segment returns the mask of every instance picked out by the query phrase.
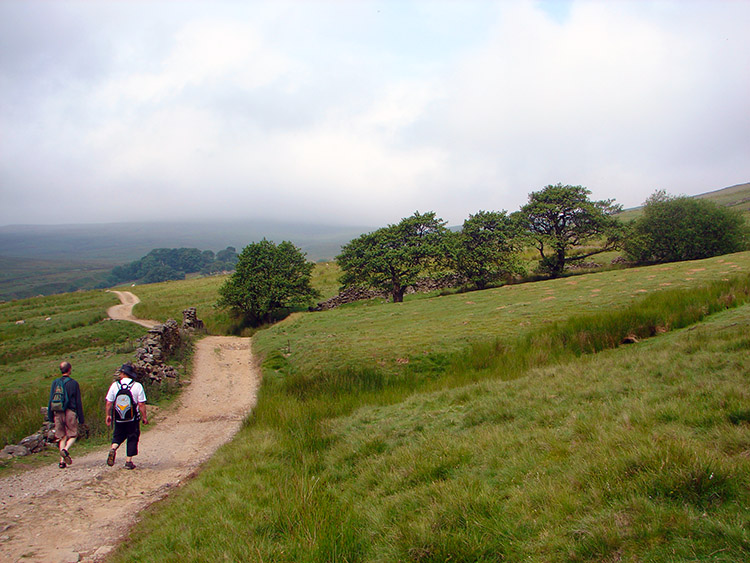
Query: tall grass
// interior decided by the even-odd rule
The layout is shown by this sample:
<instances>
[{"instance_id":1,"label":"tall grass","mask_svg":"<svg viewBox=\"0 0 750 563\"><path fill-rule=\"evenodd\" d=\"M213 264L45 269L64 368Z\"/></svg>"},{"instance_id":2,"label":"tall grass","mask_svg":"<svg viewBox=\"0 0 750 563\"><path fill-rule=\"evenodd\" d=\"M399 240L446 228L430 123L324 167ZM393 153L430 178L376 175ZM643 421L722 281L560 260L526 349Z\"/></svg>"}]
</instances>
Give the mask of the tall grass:
<instances>
[{"instance_id":1,"label":"tall grass","mask_svg":"<svg viewBox=\"0 0 750 563\"><path fill-rule=\"evenodd\" d=\"M40 409L47 406L51 382L60 375L58 366L65 359L73 364L73 376L81 386L86 422L90 437L102 436L106 433L101 414L103 410L102 398L117 366L131 359L136 341L146 330L131 323L106 321L106 309L118 302L113 294L100 291L90 291L28 299L0 304L0 423L0 447L10 443L15 443L38 430L44 421Z\"/></svg>"},{"instance_id":2,"label":"tall grass","mask_svg":"<svg viewBox=\"0 0 750 563\"><path fill-rule=\"evenodd\" d=\"M750 555L750 517L745 509L748 501L750 430L742 417L747 400L749 347L750 306L720 315L695 331L671 333L628 347L618 346L625 336L646 337L705 319L707 315L747 303L750 278L744 277L691 290L665 291L619 310L607 310L537 327L507 343L493 338L424 366L407 364L400 373L357 366L318 373L299 369L283 355L267 358L269 371L258 405L237 440L222 450L197 479L149 515L112 560L167 561L241 560L246 561L631 561L746 560ZM201 519L184 519L186 513L201 514Z\"/></svg>"}]
</instances>

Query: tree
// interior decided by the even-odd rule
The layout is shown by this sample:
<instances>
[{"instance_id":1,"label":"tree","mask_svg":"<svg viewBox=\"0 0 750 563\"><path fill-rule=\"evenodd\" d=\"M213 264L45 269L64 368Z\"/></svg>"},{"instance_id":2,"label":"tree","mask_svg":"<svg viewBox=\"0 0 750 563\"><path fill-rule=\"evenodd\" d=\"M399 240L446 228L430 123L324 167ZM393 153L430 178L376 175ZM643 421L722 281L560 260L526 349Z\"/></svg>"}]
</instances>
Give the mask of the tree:
<instances>
[{"instance_id":1,"label":"tree","mask_svg":"<svg viewBox=\"0 0 750 563\"><path fill-rule=\"evenodd\" d=\"M593 201L589 200L590 190L583 187L558 184L547 186L539 192L532 192L529 196L529 203L522 207L518 216L541 256L541 270L556 278L563 273L566 263L584 258L616 248L619 243L621 234L620 222L611 215L621 210L621 206L613 204L613 200ZM590 252L570 255L570 251L576 247L595 241L602 241L603 245Z\"/></svg>"},{"instance_id":2,"label":"tree","mask_svg":"<svg viewBox=\"0 0 750 563\"><path fill-rule=\"evenodd\" d=\"M394 302L402 302L407 287L415 283L419 275L439 263L445 254L445 221L435 217L434 211L423 214L416 212L413 216L403 219L396 225L390 225L354 239L342 247L342 253L335 258L343 273L340 280L344 287L363 285L391 293Z\"/></svg>"},{"instance_id":3,"label":"tree","mask_svg":"<svg viewBox=\"0 0 750 563\"><path fill-rule=\"evenodd\" d=\"M285 241L277 245L264 239L260 242L251 244L245 247L239 256L235 271L219 289L220 298L218 303L220 307L228 308L240 315L250 324L254 326L270 320L272 314L279 309L294 306L307 306L319 293L310 286L310 279L314 264L306 261L304 253L290 242Z\"/></svg>"},{"instance_id":4,"label":"tree","mask_svg":"<svg viewBox=\"0 0 750 563\"><path fill-rule=\"evenodd\" d=\"M740 213L734 210L722 207L710 200L685 197L671 197L662 190L658 190L644 203L643 214L631 223L629 235L625 240L624 249L626 256L631 260L641 263L656 263L700 259L742 250L746 247L747 233L743 218Z\"/></svg>"},{"instance_id":5,"label":"tree","mask_svg":"<svg viewBox=\"0 0 750 563\"><path fill-rule=\"evenodd\" d=\"M520 249L520 228L505 212L480 211L464 221L462 230L452 235L453 242L452 251L454 267L457 273L470 281L479 289L484 289L489 284L516 274L524 274L524 268L518 256Z\"/></svg>"}]
</instances>

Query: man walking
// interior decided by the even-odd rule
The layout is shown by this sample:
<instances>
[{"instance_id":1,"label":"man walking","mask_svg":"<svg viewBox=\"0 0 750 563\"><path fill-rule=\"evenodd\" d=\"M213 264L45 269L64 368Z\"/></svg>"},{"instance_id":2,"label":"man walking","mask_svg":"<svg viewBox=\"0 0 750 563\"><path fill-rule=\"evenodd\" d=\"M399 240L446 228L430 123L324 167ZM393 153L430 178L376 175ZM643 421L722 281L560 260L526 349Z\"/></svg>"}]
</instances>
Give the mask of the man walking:
<instances>
[{"instance_id":1,"label":"man walking","mask_svg":"<svg viewBox=\"0 0 750 563\"><path fill-rule=\"evenodd\" d=\"M107 466L114 466L117 449L123 442L127 440L126 452L127 456L125 465L125 469L135 469L135 465L132 460L138 453L138 444L140 433L140 420L147 425L146 396L142 385L135 380L136 375L131 365L125 364L118 370L117 379L110 387L107 394L105 411L107 427L114 423L112 442L107 459Z\"/></svg>"},{"instance_id":2,"label":"man walking","mask_svg":"<svg viewBox=\"0 0 750 563\"><path fill-rule=\"evenodd\" d=\"M72 459L69 454L70 449L77 439L79 424L84 424L84 414L79 384L71 376L72 367L70 363L65 361L60 364L61 377L53 381L48 404L48 420L55 424L55 435L59 442L60 458L59 467L64 468L72 464Z\"/></svg>"}]
</instances>

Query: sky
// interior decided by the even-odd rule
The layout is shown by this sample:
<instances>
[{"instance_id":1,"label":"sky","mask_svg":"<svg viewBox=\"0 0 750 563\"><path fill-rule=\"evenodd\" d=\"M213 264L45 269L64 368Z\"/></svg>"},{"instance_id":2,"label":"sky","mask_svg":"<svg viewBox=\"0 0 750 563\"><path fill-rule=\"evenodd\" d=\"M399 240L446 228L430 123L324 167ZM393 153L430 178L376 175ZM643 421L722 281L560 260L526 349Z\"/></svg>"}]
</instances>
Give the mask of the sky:
<instances>
[{"instance_id":1,"label":"sky","mask_svg":"<svg viewBox=\"0 0 750 563\"><path fill-rule=\"evenodd\" d=\"M0 225L255 218L320 224L386 226L414 213L432 211L454 226L480 210L517 211L532 192L557 183L586 186L594 200L611 199L627 208L639 205L658 188L674 195L696 195L750 180L750 0L604 1L505 0L361 1L131 1L1 0L0 5Z\"/></svg>"}]
</instances>

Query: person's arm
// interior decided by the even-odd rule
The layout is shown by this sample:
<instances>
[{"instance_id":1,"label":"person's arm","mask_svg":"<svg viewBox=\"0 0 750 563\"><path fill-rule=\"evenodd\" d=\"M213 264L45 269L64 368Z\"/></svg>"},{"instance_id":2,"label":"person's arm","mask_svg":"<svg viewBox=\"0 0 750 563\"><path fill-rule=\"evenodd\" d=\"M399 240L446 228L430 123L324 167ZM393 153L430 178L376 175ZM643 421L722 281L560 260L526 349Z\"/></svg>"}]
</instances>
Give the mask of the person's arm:
<instances>
[{"instance_id":1,"label":"person's arm","mask_svg":"<svg viewBox=\"0 0 750 563\"><path fill-rule=\"evenodd\" d=\"M147 413L146 403L144 402L140 402L139 404L138 402L138 407L143 424L146 425L148 424Z\"/></svg>"},{"instance_id":2,"label":"person's arm","mask_svg":"<svg viewBox=\"0 0 750 563\"><path fill-rule=\"evenodd\" d=\"M81 392L80 386L76 381L76 412L79 424L83 424L85 423Z\"/></svg>"},{"instance_id":3,"label":"person's arm","mask_svg":"<svg viewBox=\"0 0 750 563\"><path fill-rule=\"evenodd\" d=\"M48 405L47 418L49 422L54 422L54 415L51 408L51 404L52 396L54 388L55 381L53 381L50 390L50 394L48 402Z\"/></svg>"},{"instance_id":4,"label":"person's arm","mask_svg":"<svg viewBox=\"0 0 750 563\"><path fill-rule=\"evenodd\" d=\"M105 407L106 425L109 426L112 424L112 410L113 402L111 401L106 401Z\"/></svg>"}]
</instances>

